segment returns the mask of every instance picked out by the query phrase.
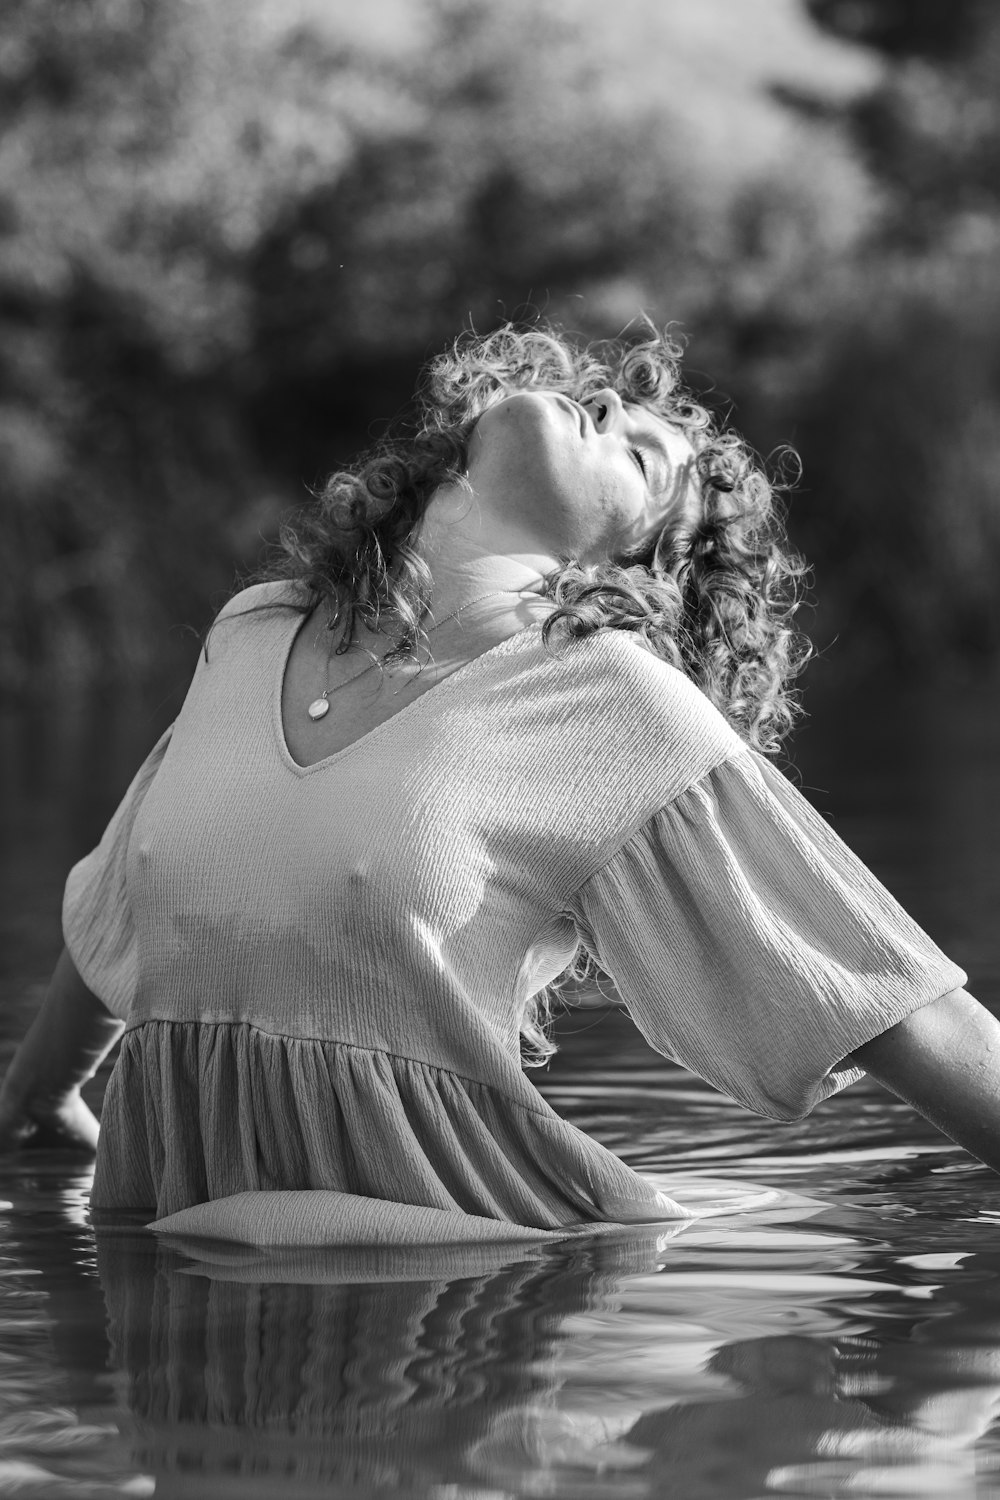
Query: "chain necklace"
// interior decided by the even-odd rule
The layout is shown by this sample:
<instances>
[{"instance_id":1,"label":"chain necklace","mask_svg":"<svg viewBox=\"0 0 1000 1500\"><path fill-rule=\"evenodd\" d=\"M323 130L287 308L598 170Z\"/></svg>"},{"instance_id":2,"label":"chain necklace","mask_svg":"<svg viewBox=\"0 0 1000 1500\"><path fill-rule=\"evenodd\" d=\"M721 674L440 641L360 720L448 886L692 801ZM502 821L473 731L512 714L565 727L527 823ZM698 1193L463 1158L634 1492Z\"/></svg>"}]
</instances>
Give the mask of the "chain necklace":
<instances>
[{"instance_id":1,"label":"chain necklace","mask_svg":"<svg viewBox=\"0 0 1000 1500\"><path fill-rule=\"evenodd\" d=\"M311 720L318 721L325 717L330 707L329 699L331 695L373 670L382 663L376 661L370 664L341 683L324 689L319 697L315 699L308 705L307 712ZM531 591L527 589L520 590L496 590L466 602L434 624L425 634L429 635L465 610L490 599L506 595L516 595Z\"/></svg>"}]
</instances>

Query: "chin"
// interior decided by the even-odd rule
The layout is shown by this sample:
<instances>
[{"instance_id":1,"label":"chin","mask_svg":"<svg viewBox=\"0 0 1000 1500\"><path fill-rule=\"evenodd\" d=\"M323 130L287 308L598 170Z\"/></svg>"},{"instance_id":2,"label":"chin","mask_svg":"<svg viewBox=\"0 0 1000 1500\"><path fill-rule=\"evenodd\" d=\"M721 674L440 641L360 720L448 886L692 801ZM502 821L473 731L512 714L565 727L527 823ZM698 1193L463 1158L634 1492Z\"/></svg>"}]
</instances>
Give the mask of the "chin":
<instances>
[{"instance_id":1,"label":"chin","mask_svg":"<svg viewBox=\"0 0 1000 1500\"><path fill-rule=\"evenodd\" d=\"M525 471L542 478L546 488L575 469L579 434L566 407L559 405L539 391L515 392L492 407L481 417L476 430L484 458L507 465L512 472Z\"/></svg>"},{"instance_id":2,"label":"chin","mask_svg":"<svg viewBox=\"0 0 1000 1500\"><path fill-rule=\"evenodd\" d=\"M538 424L557 427L559 423L568 421L565 409L555 402L551 394L529 389L511 393L488 410L480 421L480 427L491 418L499 422Z\"/></svg>"}]
</instances>

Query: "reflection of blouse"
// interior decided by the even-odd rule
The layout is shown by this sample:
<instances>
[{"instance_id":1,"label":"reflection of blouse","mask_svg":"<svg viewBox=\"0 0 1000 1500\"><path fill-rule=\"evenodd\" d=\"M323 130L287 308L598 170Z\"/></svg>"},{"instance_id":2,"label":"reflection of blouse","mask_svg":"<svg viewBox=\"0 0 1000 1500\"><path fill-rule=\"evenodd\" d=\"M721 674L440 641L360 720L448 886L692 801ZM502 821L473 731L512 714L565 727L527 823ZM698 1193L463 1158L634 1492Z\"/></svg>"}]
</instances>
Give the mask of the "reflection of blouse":
<instances>
[{"instance_id":1,"label":"reflection of blouse","mask_svg":"<svg viewBox=\"0 0 1000 1500\"><path fill-rule=\"evenodd\" d=\"M179 718L142 767L98 848L70 872L63 916L67 942L84 980L128 1025L106 1097L93 1199L96 1207L147 1207L163 1214L246 1190L325 1188L548 1228L581 1221L650 1218L654 1187L549 1109L519 1068L518 1020L526 998L561 971L581 938L610 975L648 1041L755 1111L793 1119L858 1075L841 1064L848 1052L965 980L781 775L741 743L695 686L623 633L611 631L547 651L534 625L471 662L346 749L306 769L291 760L281 728L281 676L301 616L280 606L246 613L247 606L281 600L280 585L262 585L233 601L219 618Z\"/></svg>"}]
</instances>

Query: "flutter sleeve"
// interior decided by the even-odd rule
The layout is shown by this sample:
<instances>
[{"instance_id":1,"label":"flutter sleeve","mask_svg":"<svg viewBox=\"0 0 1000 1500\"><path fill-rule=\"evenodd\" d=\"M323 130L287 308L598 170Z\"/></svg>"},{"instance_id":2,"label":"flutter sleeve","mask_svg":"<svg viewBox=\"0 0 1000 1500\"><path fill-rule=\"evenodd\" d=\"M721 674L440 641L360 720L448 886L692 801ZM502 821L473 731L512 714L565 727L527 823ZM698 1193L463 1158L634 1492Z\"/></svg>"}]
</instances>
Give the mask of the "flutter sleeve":
<instances>
[{"instance_id":1,"label":"flutter sleeve","mask_svg":"<svg viewBox=\"0 0 1000 1500\"><path fill-rule=\"evenodd\" d=\"M716 767L655 814L572 898L569 910L584 944L612 979L634 1020L651 1045L757 1113L784 1120L800 1118L824 1098L861 1076L861 1070L845 1061L847 1054L903 1019L908 1013L965 983L966 975L952 964L784 776L764 758L743 750Z\"/></svg>"},{"instance_id":2,"label":"flutter sleeve","mask_svg":"<svg viewBox=\"0 0 1000 1500\"><path fill-rule=\"evenodd\" d=\"M118 1017L127 1021L137 982L137 957L134 925L127 892L126 867L129 844L134 824L146 794L162 762L172 734L172 727L164 733L139 769L97 847L71 869L65 889L62 918L65 944L84 983Z\"/></svg>"}]
</instances>

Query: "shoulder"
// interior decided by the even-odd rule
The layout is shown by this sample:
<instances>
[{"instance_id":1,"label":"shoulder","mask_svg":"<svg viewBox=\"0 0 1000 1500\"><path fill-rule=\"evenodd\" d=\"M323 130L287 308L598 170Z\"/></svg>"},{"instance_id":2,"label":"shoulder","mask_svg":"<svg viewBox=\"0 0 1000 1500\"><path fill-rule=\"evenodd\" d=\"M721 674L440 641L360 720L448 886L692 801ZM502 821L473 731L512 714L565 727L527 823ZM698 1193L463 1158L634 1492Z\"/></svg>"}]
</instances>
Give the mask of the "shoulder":
<instances>
[{"instance_id":1,"label":"shoulder","mask_svg":"<svg viewBox=\"0 0 1000 1500\"><path fill-rule=\"evenodd\" d=\"M626 820L638 824L714 767L746 749L742 741L695 683L626 632L606 630L578 639L557 638L525 649L527 672L512 675L505 698L514 701L505 731L518 746L532 745L539 776L599 787L601 797L611 794ZM538 755L539 747L551 747L552 755Z\"/></svg>"},{"instance_id":2,"label":"shoulder","mask_svg":"<svg viewBox=\"0 0 1000 1500\"><path fill-rule=\"evenodd\" d=\"M218 625L224 621L243 617L263 610L298 609L301 604L301 596L296 583L284 580L274 580L253 584L240 590L227 601L215 618L214 625Z\"/></svg>"},{"instance_id":3,"label":"shoulder","mask_svg":"<svg viewBox=\"0 0 1000 1500\"><path fill-rule=\"evenodd\" d=\"M630 631L606 628L572 643L575 649L589 656L591 666L599 668L636 692L685 697L692 693L704 697L696 686L679 670L660 656L638 635Z\"/></svg>"},{"instance_id":4,"label":"shoulder","mask_svg":"<svg viewBox=\"0 0 1000 1500\"><path fill-rule=\"evenodd\" d=\"M675 739L708 741L730 754L744 744L700 688L680 670L662 658L639 637L630 632L606 629L571 644L569 657L581 679L587 683L592 700L605 699L609 712L627 724L644 726Z\"/></svg>"},{"instance_id":5,"label":"shoulder","mask_svg":"<svg viewBox=\"0 0 1000 1500\"><path fill-rule=\"evenodd\" d=\"M244 645L260 644L271 636L286 621L302 614L302 600L296 585L279 580L255 584L239 591L228 600L216 616L206 636L206 647L209 660L217 652Z\"/></svg>"}]
</instances>

